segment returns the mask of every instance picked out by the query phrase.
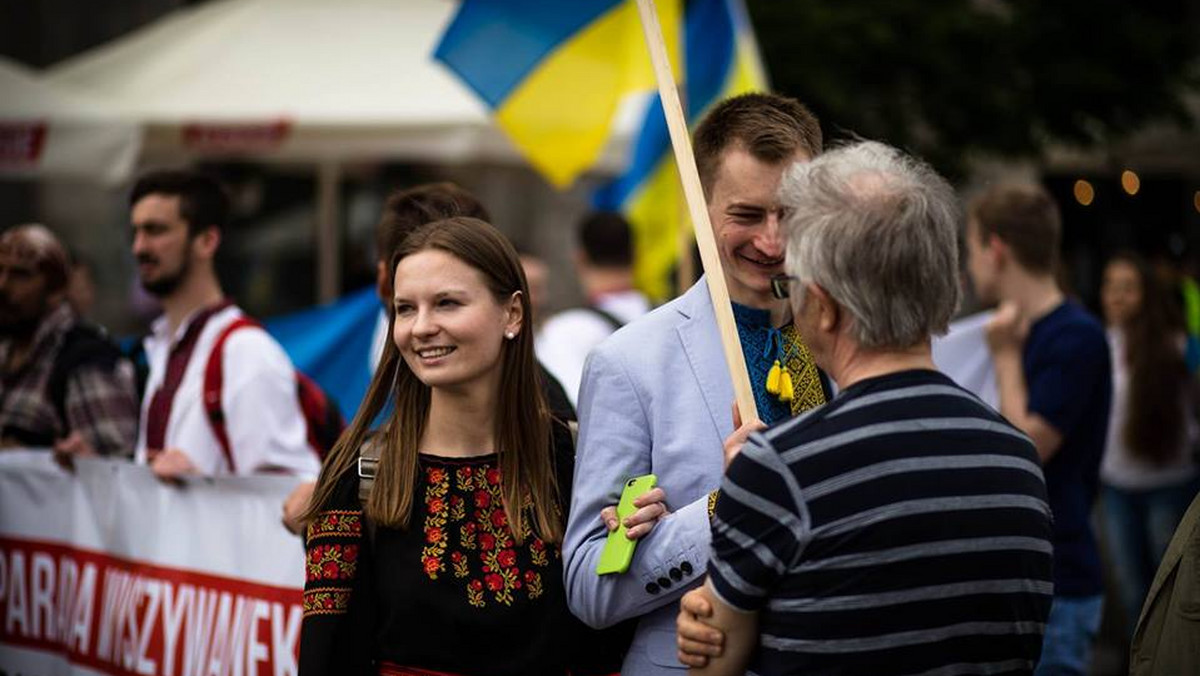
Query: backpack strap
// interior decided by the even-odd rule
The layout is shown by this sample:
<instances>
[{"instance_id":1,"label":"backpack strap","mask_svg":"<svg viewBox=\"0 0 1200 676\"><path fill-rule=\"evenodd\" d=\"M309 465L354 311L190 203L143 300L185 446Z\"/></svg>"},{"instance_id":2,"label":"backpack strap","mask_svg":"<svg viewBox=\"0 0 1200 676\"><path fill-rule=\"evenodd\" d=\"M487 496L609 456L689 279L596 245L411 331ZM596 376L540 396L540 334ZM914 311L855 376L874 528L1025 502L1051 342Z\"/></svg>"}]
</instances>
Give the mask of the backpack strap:
<instances>
[{"instance_id":1,"label":"backpack strap","mask_svg":"<svg viewBox=\"0 0 1200 676\"><path fill-rule=\"evenodd\" d=\"M359 479L359 499L364 508L370 497L379 465L380 449L374 438L369 438L360 445L357 466L357 471Z\"/></svg>"},{"instance_id":2,"label":"backpack strap","mask_svg":"<svg viewBox=\"0 0 1200 676\"><path fill-rule=\"evenodd\" d=\"M108 337L103 328L87 323L78 323L65 333L47 381L47 393L65 430L68 426L66 403L69 378L75 370L85 365L96 365L108 371L113 369L122 355L121 351Z\"/></svg>"},{"instance_id":3,"label":"backpack strap","mask_svg":"<svg viewBox=\"0 0 1200 676\"><path fill-rule=\"evenodd\" d=\"M215 341L206 363L203 382L203 401L207 417L232 473L236 473L236 466L223 413L221 396L223 387L223 347L230 334L245 327L260 327L257 321L245 316L240 316L221 331Z\"/></svg>"},{"instance_id":4,"label":"backpack strap","mask_svg":"<svg viewBox=\"0 0 1200 676\"><path fill-rule=\"evenodd\" d=\"M360 446L357 467L359 482L358 496L363 513L363 521L369 542L374 544L376 530L374 521L367 516L366 506L370 498L378 468L381 450L379 445L376 441L378 435L368 437Z\"/></svg>"},{"instance_id":5,"label":"backpack strap","mask_svg":"<svg viewBox=\"0 0 1200 676\"><path fill-rule=\"evenodd\" d=\"M583 308L609 324L614 332L624 326L625 322L620 319L613 314L594 305L588 305Z\"/></svg>"}]
</instances>

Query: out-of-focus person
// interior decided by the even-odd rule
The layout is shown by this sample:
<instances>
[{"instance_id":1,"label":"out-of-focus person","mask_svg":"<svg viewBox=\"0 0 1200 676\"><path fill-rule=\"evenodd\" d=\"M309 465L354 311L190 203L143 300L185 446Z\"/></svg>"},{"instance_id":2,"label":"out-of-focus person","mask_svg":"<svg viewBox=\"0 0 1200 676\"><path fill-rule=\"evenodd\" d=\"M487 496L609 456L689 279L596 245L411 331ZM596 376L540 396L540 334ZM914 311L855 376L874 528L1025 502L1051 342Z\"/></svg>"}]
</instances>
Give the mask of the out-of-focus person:
<instances>
[{"instance_id":1,"label":"out-of-focus person","mask_svg":"<svg viewBox=\"0 0 1200 676\"><path fill-rule=\"evenodd\" d=\"M1182 326L1170 321L1169 299L1144 258L1124 251L1112 257L1105 267L1100 298L1109 338L1113 368L1113 400L1105 455L1101 467L1103 513L1117 585L1130 631L1134 626L1158 566L1178 523L1200 487L1195 455L1197 436L1195 381L1190 377L1184 358L1185 333Z\"/></svg>"},{"instance_id":2,"label":"out-of-focus person","mask_svg":"<svg viewBox=\"0 0 1200 676\"><path fill-rule=\"evenodd\" d=\"M132 456L136 437L138 411L132 367L103 331L82 321L67 301L71 267L68 251L51 231L38 223L15 226L0 234L0 448L18 446L53 447L59 456Z\"/></svg>"},{"instance_id":3,"label":"out-of-focus person","mask_svg":"<svg viewBox=\"0 0 1200 676\"><path fill-rule=\"evenodd\" d=\"M706 632L724 633L723 649L699 674L1030 674L1037 662L1052 595L1050 512L1038 457L1030 440L992 409L935 369L931 354L930 334L944 332L958 305L958 200L951 186L926 165L880 143L865 142L834 149L808 163L797 163L784 178L780 199L791 211L785 222L787 272L775 280L779 295L790 296L793 319L818 363L837 383L840 393L827 405L747 438L739 429L726 443L733 451L712 524L712 550L707 585L685 595L679 617L680 658L699 668L705 662ZM700 626L694 612L712 615Z\"/></svg>"},{"instance_id":4,"label":"out-of-focus person","mask_svg":"<svg viewBox=\"0 0 1200 676\"><path fill-rule=\"evenodd\" d=\"M136 452L137 461L148 464L159 478L174 479L187 475L243 475L258 472L283 472L305 477L316 477L321 462L308 443L306 423L298 401L295 369L280 345L258 326L234 327L245 315L223 292L213 264L230 216L230 200L222 185L208 175L186 170L164 170L146 174L137 181L130 198L133 252L142 286L160 300L164 313L154 323L143 343L149 368ZM218 401L207 402L204 390L208 367L216 349L220 349Z\"/></svg>"},{"instance_id":5,"label":"out-of-focus person","mask_svg":"<svg viewBox=\"0 0 1200 676\"><path fill-rule=\"evenodd\" d=\"M393 255L394 284L390 341L355 419L324 465L307 515L307 567L299 674L484 674L495 675L612 673L620 656L605 655L568 611L564 591L560 548L572 486L573 448L567 425L552 417L544 399L535 360L527 286L514 248L495 228L477 219L453 218L424 225L405 238ZM393 405L373 437L368 430L390 401ZM362 462L369 444L376 452L374 469Z\"/></svg>"},{"instance_id":6,"label":"out-of-focus person","mask_svg":"<svg viewBox=\"0 0 1200 676\"><path fill-rule=\"evenodd\" d=\"M576 405L585 362L590 350L625 324L646 313L650 307L649 299L633 287L634 250L631 228L623 216L614 212L595 212L582 219L578 229L578 241L574 259L579 280L587 299L586 305L555 314L544 322L538 332L536 343L538 358L562 384L572 403Z\"/></svg>"},{"instance_id":7,"label":"out-of-focus person","mask_svg":"<svg viewBox=\"0 0 1200 676\"><path fill-rule=\"evenodd\" d=\"M96 285L93 268L90 262L77 254L72 254L72 262L67 291L67 300L71 305L78 316L87 318L91 313L96 301Z\"/></svg>"},{"instance_id":8,"label":"out-of-focus person","mask_svg":"<svg viewBox=\"0 0 1200 676\"><path fill-rule=\"evenodd\" d=\"M1099 488L1099 470L1108 428L1111 393L1111 368L1108 344L1102 325L1079 305L1065 297L1056 280L1061 236L1061 217L1054 199L1042 188L1033 184L1007 183L995 185L969 202L967 217L968 270L978 298L985 304L1000 303L985 331L995 370L1001 414L1032 439L1041 460L1054 521L1054 597L1037 674L1087 674L1101 618L1103 599L1103 577L1097 541L1090 518Z\"/></svg>"}]
</instances>

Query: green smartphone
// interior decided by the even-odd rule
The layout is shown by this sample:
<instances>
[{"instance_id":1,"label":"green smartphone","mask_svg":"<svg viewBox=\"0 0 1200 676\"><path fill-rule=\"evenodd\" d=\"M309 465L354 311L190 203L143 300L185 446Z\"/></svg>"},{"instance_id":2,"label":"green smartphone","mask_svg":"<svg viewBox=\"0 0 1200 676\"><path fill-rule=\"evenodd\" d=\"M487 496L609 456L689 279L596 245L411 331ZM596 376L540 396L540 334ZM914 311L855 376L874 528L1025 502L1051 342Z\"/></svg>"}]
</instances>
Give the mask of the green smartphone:
<instances>
[{"instance_id":1,"label":"green smartphone","mask_svg":"<svg viewBox=\"0 0 1200 676\"><path fill-rule=\"evenodd\" d=\"M627 530L623 521L638 509L633 505L633 500L655 487L657 479L655 475L650 474L631 478L625 482L617 507L618 528L614 531L609 532L597 566L597 575L626 573L632 560L637 541L629 539L626 535Z\"/></svg>"}]
</instances>

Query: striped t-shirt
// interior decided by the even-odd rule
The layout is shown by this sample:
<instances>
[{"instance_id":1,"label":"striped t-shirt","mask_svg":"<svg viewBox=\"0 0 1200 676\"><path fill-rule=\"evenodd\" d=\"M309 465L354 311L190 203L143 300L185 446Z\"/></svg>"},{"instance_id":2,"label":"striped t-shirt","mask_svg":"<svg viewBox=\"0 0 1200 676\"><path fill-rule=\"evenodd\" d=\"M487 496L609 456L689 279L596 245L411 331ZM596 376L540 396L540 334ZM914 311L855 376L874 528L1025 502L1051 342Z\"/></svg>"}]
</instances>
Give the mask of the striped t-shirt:
<instances>
[{"instance_id":1,"label":"striped t-shirt","mask_svg":"<svg viewBox=\"0 0 1200 676\"><path fill-rule=\"evenodd\" d=\"M754 436L728 469L715 514L710 579L721 599L736 609L759 612L760 643L749 669L757 674L1030 674L1037 661L1053 592L1051 521L1042 474L1032 442L994 411L938 372L917 369L856 382L826 406Z\"/></svg>"}]
</instances>

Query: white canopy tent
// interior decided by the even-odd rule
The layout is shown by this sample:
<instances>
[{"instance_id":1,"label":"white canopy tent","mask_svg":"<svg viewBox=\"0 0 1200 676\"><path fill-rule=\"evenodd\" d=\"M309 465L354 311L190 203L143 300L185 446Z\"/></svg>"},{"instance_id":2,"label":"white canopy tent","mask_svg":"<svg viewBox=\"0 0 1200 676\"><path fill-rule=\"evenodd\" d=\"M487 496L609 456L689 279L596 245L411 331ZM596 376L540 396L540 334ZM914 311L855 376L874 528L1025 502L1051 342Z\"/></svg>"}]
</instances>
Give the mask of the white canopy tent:
<instances>
[{"instance_id":1,"label":"white canopy tent","mask_svg":"<svg viewBox=\"0 0 1200 676\"><path fill-rule=\"evenodd\" d=\"M103 102L47 83L34 71L16 62L0 56L0 151L0 176L24 178L49 177L96 180L108 184L119 183L130 174L137 160L141 138L138 126L125 120Z\"/></svg>"},{"instance_id":2,"label":"white canopy tent","mask_svg":"<svg viewBox=\"0 0 1200 676\"><path fill-rule=\"evenodd\" d=\"M245 152L264 159L297 160L401 157L449 162L491 158L514 159L512 148L490 123L486 109L429 55L456 3L436 0L222 0L179 10L127 36L66 61L48 71L49 82L106 99L114 109L145 125L147 154L231 155Z\"/></svg>"},{"instance_id":3,"label":"white canopy tent","mask_svg":"<svg viewBox=\"0 0 1200 676\"><path fill-rule=\"evenodd\" d=\"M336 219L340 162L351 160L402 159L444 164L475 162L523 163L513 146L492 122L480 101L431 55L458 3L444 0L219 0L177 11L125 37L61 63L46 73L51 83L103 98L119 113L143 124L143 157L153 161L219 157L252 157L255 161L312 162L319 166L318 235L319 298L329 299L336 295L339 257ZM632 96L623 108L601 169L618 169L646 99Z\"/></svg>"}]
</instances>

